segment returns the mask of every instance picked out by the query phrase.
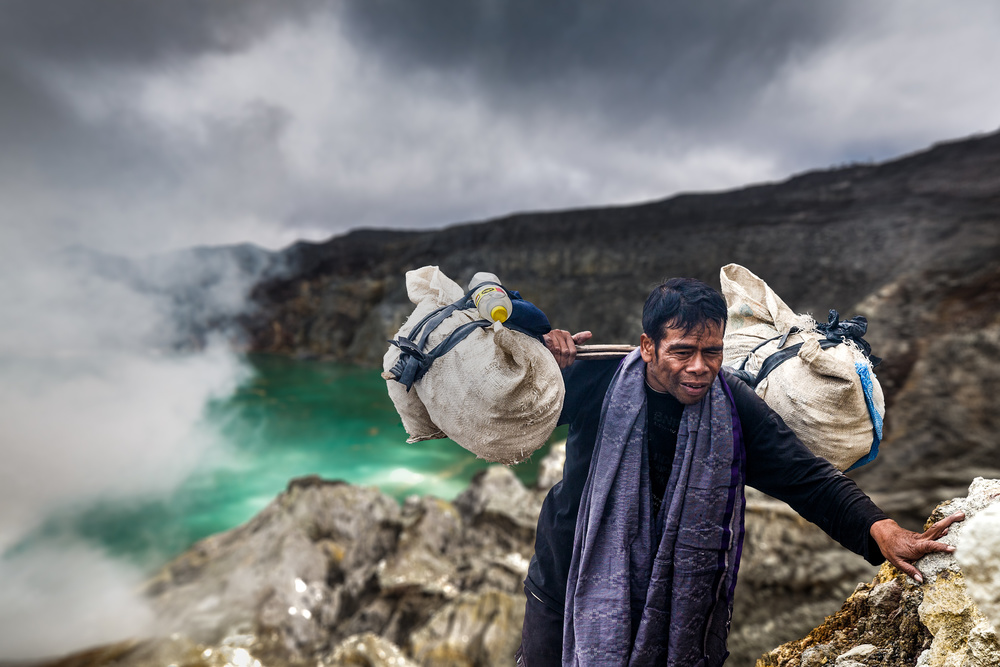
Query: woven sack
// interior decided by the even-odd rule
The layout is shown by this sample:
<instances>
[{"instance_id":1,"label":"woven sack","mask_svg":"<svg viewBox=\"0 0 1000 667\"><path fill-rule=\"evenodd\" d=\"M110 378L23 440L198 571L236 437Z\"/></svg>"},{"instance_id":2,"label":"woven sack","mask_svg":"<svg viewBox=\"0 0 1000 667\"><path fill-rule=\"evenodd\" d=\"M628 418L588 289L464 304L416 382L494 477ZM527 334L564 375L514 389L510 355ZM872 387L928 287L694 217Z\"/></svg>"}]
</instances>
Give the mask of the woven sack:
<instances>
[{"instance_id":1,"label":"woven sack","mask_svg":"<svg viewBox=\"0 0 1000 667\"><path fill-rule=\"evenodd\" d=\"M388 373L399 357L399 349L391 346L382 361L388 391L412 443L424 440L448 437L464 448L489 461L510 464L522 461L544 444L557 424L565 392L561 372L552 354L535 338L495 323L492 327L476 329L453 349L437 359L423 377L408 391ZM417 306L396 335L405 335L428 313L459 300L466 293L436 267L429 266L406 273L407 296ZM455 311L430 334L426 348L431 349L462 324L480 319L478 312L472 309Z\"/></svg>"},{"instance_id":2,"label":"woven sack","mask_svg":"<svg viewBox=\"0 0 1000 667\"><path fill-rule=\"evenodd\" d=\"M868 462L877 451L885 408L883 393L868 359L859 347L849 341L824 349L819 344L826 336L817 330L815 321L809 316L794 313L761 279L742 266L731 264L721 268L720 279L728 310L728 323L724 341L724 364L735 368L746 359L744 370L755 376L765 359L778 350L802 343L797 355L782 363L755 387L755 391L785 422L812 452L828 460L840 470L846 470L860 462ZM798 327L801 332L789 334L785 340L774 340L753 351L764 341L786 334L793 327Z\"/></svg>"}]
</instances>

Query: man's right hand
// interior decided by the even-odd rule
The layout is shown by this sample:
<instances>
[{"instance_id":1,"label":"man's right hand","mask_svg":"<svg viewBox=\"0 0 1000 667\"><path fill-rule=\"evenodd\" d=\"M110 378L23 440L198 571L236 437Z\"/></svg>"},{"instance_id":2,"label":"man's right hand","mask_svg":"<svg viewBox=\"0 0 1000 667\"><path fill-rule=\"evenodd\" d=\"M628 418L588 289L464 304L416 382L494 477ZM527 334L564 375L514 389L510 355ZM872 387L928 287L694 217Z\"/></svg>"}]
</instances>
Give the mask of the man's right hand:
<instances>
[{"instance_id":1,"label":"man's right hand","mask_svg":"<svg viewBox=\"0 0 1000 667\"><path fill-rule=\"evenodd\" d=\"M576 358L576 347L588 341L592 336L591 331L584 331L571 335L568 331L553 329L543 337L546 346L553 355L561 369L569 366Z\"/></svg>"}]
</instances>

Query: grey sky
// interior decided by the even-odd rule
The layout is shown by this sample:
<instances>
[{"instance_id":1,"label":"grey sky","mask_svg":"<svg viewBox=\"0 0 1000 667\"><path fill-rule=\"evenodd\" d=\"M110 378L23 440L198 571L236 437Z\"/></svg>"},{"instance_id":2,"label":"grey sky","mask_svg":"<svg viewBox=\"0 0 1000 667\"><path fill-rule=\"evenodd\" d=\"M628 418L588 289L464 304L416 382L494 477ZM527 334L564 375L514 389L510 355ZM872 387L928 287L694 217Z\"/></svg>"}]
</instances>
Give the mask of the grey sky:
<instances>
[{"instance_id":1,"label":"grey sky","mask_svg":"<svg viewBox=\"0 0 1000 667\"><path fill-rule=\"evenodd\" d=\"M45 249L76 242L115 252L142 253L190 245L252 241L274 248L300 237L322 238L356 226L438 226L525 210L620 203L663 197L684 190L722 189L858 159L885 159L942 140L997 128L1000 91L991 83L1000 61L1000 8L989 0L945 4L929 0L817 3L786 1L654 2L483 0L366 0L362 2L240 2L113 0L47 3L6 1L0 29L0 221L3 246Z\"/></svg>"}]
</instances>

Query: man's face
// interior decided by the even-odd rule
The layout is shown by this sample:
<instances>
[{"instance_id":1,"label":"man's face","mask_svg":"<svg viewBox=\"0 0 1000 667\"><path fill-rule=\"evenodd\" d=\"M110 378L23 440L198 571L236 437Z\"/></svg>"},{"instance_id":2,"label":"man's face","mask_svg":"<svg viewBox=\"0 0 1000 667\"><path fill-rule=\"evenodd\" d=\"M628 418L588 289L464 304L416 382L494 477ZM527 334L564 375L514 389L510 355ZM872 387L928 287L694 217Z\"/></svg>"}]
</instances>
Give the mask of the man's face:
<instances>
[{"instance_id":1,"label":"man's face","mask_svg":"<svg viewBox=\"0 0 1000 667\"><path fill-rule=\"evenodd\" d=\"M643 360L647 363L646 380L654 390L669 393L685 405L697 403L706 395L719 372L723 361L723 329L718 323L710 322L687 331L670 327L657 347L646 334L642 334L640 341L640 350Z\"/></svg>"}]
</instances>

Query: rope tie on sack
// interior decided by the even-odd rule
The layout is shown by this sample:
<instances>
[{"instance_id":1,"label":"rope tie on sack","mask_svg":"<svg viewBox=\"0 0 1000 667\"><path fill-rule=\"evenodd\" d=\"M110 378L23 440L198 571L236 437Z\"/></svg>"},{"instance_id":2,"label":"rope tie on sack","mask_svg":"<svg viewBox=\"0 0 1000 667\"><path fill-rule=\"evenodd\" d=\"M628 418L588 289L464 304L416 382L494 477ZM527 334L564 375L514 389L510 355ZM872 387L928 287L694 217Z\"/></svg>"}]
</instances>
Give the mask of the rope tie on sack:
<instances>
[{"instance_id":1,"label":"rope tie on sack","mask_svg":"<svg viewBox=\"0 0 1000 667\"><path fill-rule=\"evenodd\" d=\"M844 322L839 321L839 314L837 310L831 309L828 316L828 324L817 324L816 329L825 335L827 340L838 343L850 340L861 349L865 357L869 359L873 368L881 363L882 359L871 354L871 345L863 337L867 331L868 323L864 316L856 316Z\"/></svg>"}]
</instances>

